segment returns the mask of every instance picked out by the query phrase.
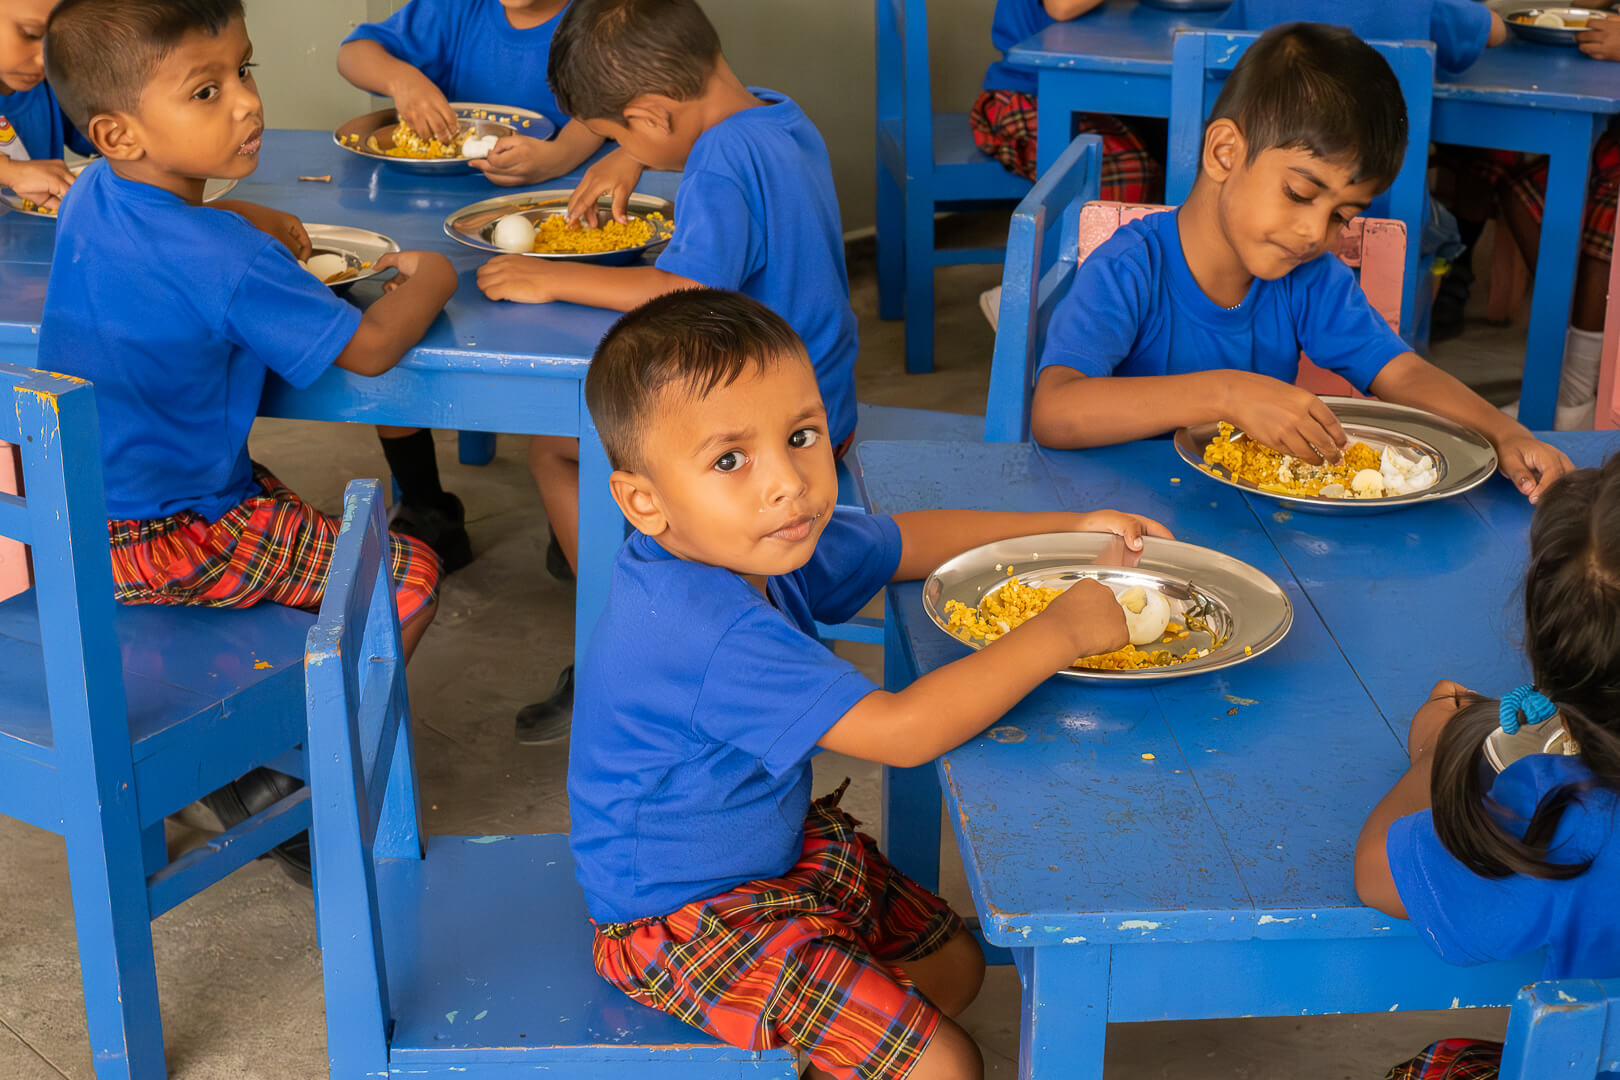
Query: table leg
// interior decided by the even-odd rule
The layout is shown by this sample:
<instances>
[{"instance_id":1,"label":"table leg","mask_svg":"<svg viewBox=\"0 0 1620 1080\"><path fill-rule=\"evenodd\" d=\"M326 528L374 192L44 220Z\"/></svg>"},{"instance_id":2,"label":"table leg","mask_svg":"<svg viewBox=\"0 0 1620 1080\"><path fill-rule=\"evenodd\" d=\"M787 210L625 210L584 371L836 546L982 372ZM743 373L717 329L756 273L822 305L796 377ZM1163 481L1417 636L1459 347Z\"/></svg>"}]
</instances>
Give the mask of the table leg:
<instances>
[{"instance_id":1,"label":"table leg","mask_svg":"<svg viewBox=\"0 0 1620 1080\"><path fill-rule=\"evenodd\" d=\"M905 874L931 891L938 891L941 833L940 823L941 791L934 762L917 768L884 767L882 777L882 814L881 833L883 850L891 862ZM898 622L892 609L894 598L891 590L885 599L886 613L884 631L885 688L893 692L909 685L916 677L907 648L898 630Z\"/></svg>"},{"instance_id":2,"label":"table leg","mask_svg":"<svg viewBox=\"0 0 1620 1080\"><path fill-rule=\"evenodd\" d=\"M605 605L615 557L624 537L625 520L613 500L609 488L611 469L596 429L589 416L581 389L579 409L579 527L576 592L575 653L576 662L582 658L594 626Z\"/></svg>"},{"instance_id":3,"label":"table leg","mask_svg":"<svg viewBox=\"0 0 1620 1080\"><path fill-rule=\"evenodd\" d=\"M1107 946L1048 946L1014 951L1021 953L1019 971L1022 984L1019 1066L1019 1080L1102 1080L1103 1075L1111 949Z\"/></svg>"},{"instance_id":4,"label":"table leg","mask_svg":"<svg viewBox=\"0 0 1620 1080\"><path fill-rule=\"evenodd\" d=\"M1539 115L1535 121L1540 127L1555 126L1556 149L1549 155L1548 180L1533 292L1519 420L1534 431L1552 429L1574 286L1592 142L1606 117L1583 114Z\"/></svg>"},{"instance_id":5,"label":"table leg","mask_svg":"<svg viewBox=\"0 0 1620 1080\"><path fill-rule=\"evenodd\" d=\"M1043 70L1037 75L1037 178L1044 176L1069 144L1074 112L1079 111L1075 97L1069 90L1073 80L1063 71L1050 72Z\"/></svg>"}]
</instances>

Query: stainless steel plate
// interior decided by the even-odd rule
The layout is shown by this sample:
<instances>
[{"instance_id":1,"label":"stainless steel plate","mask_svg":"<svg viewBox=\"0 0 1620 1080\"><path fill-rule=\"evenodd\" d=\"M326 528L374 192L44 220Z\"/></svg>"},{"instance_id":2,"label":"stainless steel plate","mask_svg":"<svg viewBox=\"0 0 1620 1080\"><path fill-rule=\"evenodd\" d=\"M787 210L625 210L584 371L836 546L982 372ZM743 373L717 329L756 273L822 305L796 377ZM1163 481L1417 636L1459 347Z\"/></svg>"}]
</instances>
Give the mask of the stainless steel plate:
<instances>
[{"instance_id":1,"label":"stainless steel plate","mask_svg":"<svg viewBox=\"0 0 1620 1080\"><path fill-rule=\"evenodd\" d=\"M1534 25L1532 20L1546 12L1567 20L1584 21L1607 18L1605 12L1583 7L1543 6L1517 8L1503 13L1503 18L1508 28L1523 39L1544 44L1574 47L1579 44L1575 37L1588 27L1547 27Z\"/></svg>"},{"instance_id":2,"label":"stainless steel plate","mask_svg":"<svg viewBox=\"0 0 1620 1080\"><path fill-rule=\"evenodd\" d=\"M333 288L342 288L377 275L375 264L383 255L400 251L399 245L389 237L372 231L356 227L310 223L304 224L315 254L329 252L342 256L353 272L352 276L328 284Z\"/></svg>"},{"instance_id":3,"label":"stainless steel plate","mask_svg":"<svg viewBox=\"0 0 1620 1080\"><path fill-rule=\"evenodd\" d=\"M58 211L40 209L36 207L29 208L33 205L11 189L0 187L0 200L17 212L37 217L55 219ZM203 201L207 203L220 198L235 188L238 182L236 179L209 179L205 185ZM70 171L77 177L90 162L84 162L70 167Z\"/></svg>"},{"instance_id":4,"label":"stainless steel plate","mask_svg":"<svg viewBox=\"0 0 1620 1080\"><path fill-rule=\"evenodd\" d=\"M399 121L396 109L388 108L355 118L338 127L333 134L334 141L341 147L360 156L405 172L432 175L452 175L472 171L467 158L457 157L426 159L393 157L370 148L372 139L383 148L391 146L393 132ZM541 139L547 138L556 130L554 124L540 113L514 107L476 103L450 102L451 108L473 134L502 136L519 134Z\"/></svg>"},{"instance_id":5,"label":"stainless steel plate","mask_svg":"<svg viewBox=\"0 0 1620 1080\"><path fill-rule=\"evenodd\" d=\"M1136 567L1099 564L1118 550L1115 536L1105 533L1054 533L1012 538L969 550L941 565L924 581L924 609L940 629L975 649L986 643L955 635L949 628L944 609L950 600L975 608L984 597L1013 579L1031 585L1066 587L1084 576L1096 579L1118 592L1138 584L1158 589L1185 615L1194 614L1210 628L1175 643L1178 652L1192 647L1211 648L1207 656L1169 666L1125 671L1107 671L1069 667L1059 673L1073 678L1112 681L1152 681L1206 673L1238 664L1258 656L1282 640L1292 624L1292 605L1279 586L1263 572L1223 553L1173 540L1147 537Z\"/></svg>"},{"instance_id":6,"label":"stainless steel plate","mask_svg":"<svg viewBox=\"0 0 1620 1080\"><path fill-rule=\"evenodd\" d=\"M1493 474L1498 463L1494 449L1483 436L1446 419L1420 409L1369 399L1325 396L1321 399L1332 409L1351 441L1364 441L1377 451L1392 446L1435 459L1439 478L1436 484L1417 493L1374 499L1344 499L1286 495L1264 490L1248 480L1234 480L1222 470L1214 470L1204 465L1204 451L1217 434L1218 424L1213 423L1177 430L1173 442L1182 459L1205 475L1241 490L1271 498L1290 507L1308 512L1356 514L1378 513L1455 496L1477 487Z\"/></svg>"},{"instance_id":7,"label":"stainless steel plate","mask_svg":"<svg viewBox=\"0 0 1620 1080\"><path fill-rule=\"evenodd\" d=\"M572 190L558 189L509 194L474 203L457 210L443 221L445 234L464 245L495 254L506 254L489 239L495 222L511 213L521 213L535 223L565 212ZM634 261L647 251L666 243L673 231L674 207L669 200L642 193L631 193L627 208L630 217L643 219L655 212L663 215L667 225L658 229L653 240L645 244L613 251L577 254L520 253L537 258L609 265L622 265ZM597 209L599 223L611 221L611 200L603 197Z\"/></svg>"}]
</instances>

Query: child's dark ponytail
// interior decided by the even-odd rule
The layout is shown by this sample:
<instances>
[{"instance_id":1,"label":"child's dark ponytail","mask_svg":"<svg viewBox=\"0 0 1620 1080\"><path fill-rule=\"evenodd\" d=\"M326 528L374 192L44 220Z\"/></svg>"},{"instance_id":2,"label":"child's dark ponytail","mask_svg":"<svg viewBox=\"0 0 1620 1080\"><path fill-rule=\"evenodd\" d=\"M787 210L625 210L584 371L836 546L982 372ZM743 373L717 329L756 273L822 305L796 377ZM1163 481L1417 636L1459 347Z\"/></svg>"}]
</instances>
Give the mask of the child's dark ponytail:
<instances>
[{"instance_id":1,"label":"child's dark ponytail","mask_svg":"<svg viewBox=\"0 0 1620 1080\"><path fill-rule=\"evenodd\" d=\"M1498 878L1517 873L1547 879L1567 879L1583 873L1591 861L1562 857L1551 847L1563 812L1586 791L1602 787L1620 793L1620 457L1617 453L1599 469L1580 470L1562 478L1543 496L1531 525L1531 557L1525 584L1525 646L1537 690L1553 702L1593 779L1548 791L1522 830L1512 829L1509 812L1489 799L1490 777L1482 755L1485 740L1498 725L1498 702L1488 699L1467 706L1447 724L1436 747L1430 782L1435 830L1447 850L1478 875Z\"/></svg>"}]
</instances>

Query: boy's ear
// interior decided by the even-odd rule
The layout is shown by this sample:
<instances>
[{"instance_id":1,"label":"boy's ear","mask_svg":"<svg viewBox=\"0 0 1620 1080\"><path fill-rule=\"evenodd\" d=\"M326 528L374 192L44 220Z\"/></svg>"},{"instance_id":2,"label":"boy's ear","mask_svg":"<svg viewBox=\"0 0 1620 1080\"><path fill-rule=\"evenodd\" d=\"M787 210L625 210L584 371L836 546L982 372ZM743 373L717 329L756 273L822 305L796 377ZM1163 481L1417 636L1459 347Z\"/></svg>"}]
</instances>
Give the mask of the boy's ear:
<instances>
[{"instance_id":1,"label":"boy's ear","mask_svg":"<svg viewBox=\"0 0 1620 1080\"><path fill-rule=\"evenodd\" d=\"M84 134L101 153L109 159L130 161L140 159L144 154L138 135L130 118L120 113L102 113L92 117Z\"/></svg>"},{"instance_id":2,"label":"boy's ear","mask_svg":"<svg viewBox=\"0 0 1620 1080\"><path fill-rule=\"evenodd\" d=\"M673 112L671 100L660 95L650 94L642 94L631 100L624 108L623 113L626 128L640 124L648 127L661 134L670 134L673 129Z\"/></svg>"},{"instance_id":3,"label":"boy's ear","mask_svg":"<svg viewBox=\"0 0 1620 1080\"><path fill-rule=\"evenodd\" d=\"M1244 136L1234 121L1228 118L1223 118L1210 123L1205 131L1201 167L1216 182L1224 182L1245 159L1247 150Z\"/></svg>"},{"instance_id":4,"label":"boy's ear","mask_svg":"<svg viewBox=\"0 0 1620 1080\"><path fill-rule=\"evenodd\" d=\"M610 476L610 490L615 501L630 524L641 533L654 538L667 530L668 523L655 489L649 477L641 473L625 470L615 470Z\"/></svg>"}]
</instances>

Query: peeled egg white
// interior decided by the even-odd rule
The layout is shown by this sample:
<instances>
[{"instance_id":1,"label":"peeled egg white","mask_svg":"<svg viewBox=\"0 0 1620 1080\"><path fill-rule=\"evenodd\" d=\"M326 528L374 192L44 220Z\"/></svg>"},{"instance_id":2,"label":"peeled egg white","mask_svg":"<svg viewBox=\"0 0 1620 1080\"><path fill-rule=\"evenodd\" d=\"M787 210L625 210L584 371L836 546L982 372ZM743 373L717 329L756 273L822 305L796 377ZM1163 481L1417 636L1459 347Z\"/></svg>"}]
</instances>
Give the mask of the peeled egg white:
<instances>
[{"instance_id":1,"label":"peeled egg white","mask_svg":"<svg viewBox=\"0 0 1620 1080\"><path fill-rule=\"evenodd\" d=\"M1170 603L1158 590L1138 585L1130 588L1117 597L1124 613L1131 644L1141 646L1160 641L1170 621L1172 614Z\"/></svg>"},{"instance_id":2,"label":"peeled egg white","mask_svg":"<svg viewBox=\"0 0 1620 1080\"><path fill-rule=\"evenodd\" d=\"M516 253L531 251L537 230L532 222L520 212L501 217L495 224L491 237L493 244L504 251Z\"/></svg>"},{"instance_id":3,"label":"peeled egg white","mask_svg":"<svg viewBox=\"0 0 1620 1080\"><path fill-rule=\"evenodd\" d=\"M305 269L323 283L349 269L346 260L339 254L327 252L323 252L312 255L307 261L302 263Z\"/></svg>"},{"instance_id":4,"label":"peeled egg white","mask_svg":"<svg viewBox=\"0 0 1620 1080\"><path fill-rule=\"evenodd\" d=\"M479 159L486 158L500 137L491 133L490 135L469 136L462 144L461 155L468 159Z\"/></svg>"},{"instance_id":5,"label":"peeled egg white","mask_svg":"<svg viewBox=\"0 0 1620 1080\"><path fill-rule=\"evenodd\" d=\"M1565 23L1561 17L1555 13L1551 12L1543 12L1535 17L1533 21L1533 25L1542 27L1559 28L1561 29L1565 27Z\"/></svg>"}]
</instances>

